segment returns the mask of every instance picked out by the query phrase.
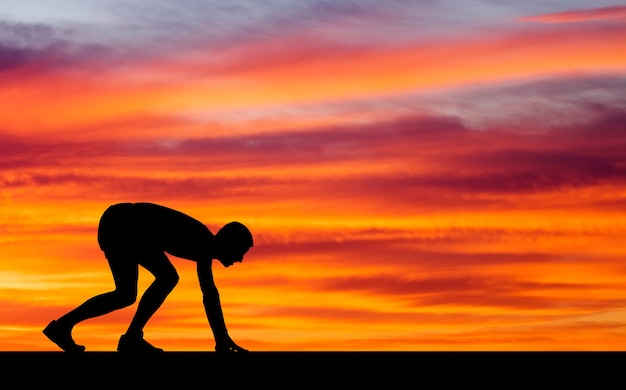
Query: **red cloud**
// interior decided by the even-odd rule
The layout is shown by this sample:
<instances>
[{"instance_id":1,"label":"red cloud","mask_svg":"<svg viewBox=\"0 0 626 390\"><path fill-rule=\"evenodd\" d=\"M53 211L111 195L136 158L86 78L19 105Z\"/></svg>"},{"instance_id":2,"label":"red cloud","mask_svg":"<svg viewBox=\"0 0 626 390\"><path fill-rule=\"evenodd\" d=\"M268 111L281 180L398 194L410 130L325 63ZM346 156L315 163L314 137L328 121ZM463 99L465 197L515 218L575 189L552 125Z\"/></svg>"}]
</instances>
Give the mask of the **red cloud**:
<instances>
[{"instance_id":1,"label":"red cloud","mask_svg":"<svg viewBox=\"0 0 626 390\"><path fill-rule=\"evenodd\" d=\"M0 181L7 188L37 188L41 190L63 187L67 192L49 196L75 196L66 189L82 188L81 192L101 199L203 199L210 193L212 198L248 200L276 204L282 202L329 202L340 208L344 199L357 199L351 203L370 211L377 207L382 211L411 210L481 206L481 195L493 195L489 202L507 201L506 196L550 192L603 185L626 185L626 161L623 154L626 143L622 125L626 119L623 113L610 111L599 114L595 121L561 128L535 129L529 133L499 129L476 131L467 129L457 120L445 118L408 118L362 125L256 135L199 139L178 139L171 145L160 139L152 141L130 139L92 140L31 139L5 136L1 144ZM309 169L312 174L295 174L300 168ZM211 173L234 171L231 177ZM293 173L280 173L287 166Z\"/></svg>"}]
</instances>

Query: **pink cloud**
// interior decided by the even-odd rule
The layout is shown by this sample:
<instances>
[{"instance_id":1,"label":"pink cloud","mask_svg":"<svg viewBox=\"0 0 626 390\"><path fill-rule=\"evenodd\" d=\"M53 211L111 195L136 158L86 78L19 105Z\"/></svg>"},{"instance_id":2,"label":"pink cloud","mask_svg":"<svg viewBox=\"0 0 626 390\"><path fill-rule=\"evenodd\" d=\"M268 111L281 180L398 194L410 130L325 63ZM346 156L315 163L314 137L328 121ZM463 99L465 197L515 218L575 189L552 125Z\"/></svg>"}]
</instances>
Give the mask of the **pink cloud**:
<instances>
[{"instance_id":1,"label":"pink cloud","mask_svg":"<svg viewBox=\"0 0 626 390\"><path fill-rule=\"evenodd\" d=\"M597 20L626 19L626 7L622 6L613 6L609 7L576 10L525 17L520 20L529 21L535 21L549 23L564 23Z\"/></svg>"}]
</instances>

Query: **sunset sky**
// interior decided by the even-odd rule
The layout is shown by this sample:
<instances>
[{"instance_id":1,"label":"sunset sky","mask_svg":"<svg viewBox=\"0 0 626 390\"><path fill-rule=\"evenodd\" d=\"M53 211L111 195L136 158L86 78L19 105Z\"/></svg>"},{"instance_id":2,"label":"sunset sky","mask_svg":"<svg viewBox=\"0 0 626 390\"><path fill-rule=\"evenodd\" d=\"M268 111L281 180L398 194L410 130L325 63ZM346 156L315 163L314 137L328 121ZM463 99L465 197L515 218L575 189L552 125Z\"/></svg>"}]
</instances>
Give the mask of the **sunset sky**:
<instances>
[{"instance_id":1,"label":"sunset sky","mask_svg":"<svg viewBox=\"0 0 626 390\"><path fill-rule=\"evenodd\" d=\"M271 0L265 1L187 0L0 0L0 350L59 350L40 331L49 323L91 296L112 290L114 282L96 239L98 220L107 206L119 202L152 202L175 208L201 220L214 232L233 219L248 225L256 242L242 263L226 269L215 261L214 271L230 336L249 350L626 350L626 3L622 1L404 0ZM167 350L214 350L214 340L203 309L194 262L170 256L180 275L179 284L145 329L145 339ZM114 351L137 305L77 325L73 337L89 351ZM151 283L152 275L141 269L140 293Z\"/></svg>"}]
</instances>

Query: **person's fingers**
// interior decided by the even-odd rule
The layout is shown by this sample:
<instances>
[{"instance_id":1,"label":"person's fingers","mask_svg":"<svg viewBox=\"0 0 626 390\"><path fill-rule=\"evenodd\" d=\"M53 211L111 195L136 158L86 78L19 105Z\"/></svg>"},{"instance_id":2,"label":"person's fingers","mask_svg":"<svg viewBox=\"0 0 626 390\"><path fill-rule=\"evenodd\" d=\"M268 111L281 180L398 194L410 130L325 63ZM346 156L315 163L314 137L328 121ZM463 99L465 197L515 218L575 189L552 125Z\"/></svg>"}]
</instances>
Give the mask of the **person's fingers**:
<instances>
[{"instance_id":1,"label":"person's fingers","mask_svg":"<svg viewBox=\"0 0 626 390\"><path fill-rule=\"evenodd\" d=\"M241 347L235 343L231 340L229 344L230 345L224 345L216 346L216 348L215 348L217 352L250 352L246 349Z\"/></svg>"},{"instance_id":2,"label":"person's fingers","mask_svg":"<svg viewBox=\"0 0 626 390\"><path fill-rule=\"evenodd\" d=\"M233 348L235 351L242 352L247 352L249 351L233 342Z\"/></svg>"},{"instance_id":3,"label":"person's fingers","mask_svg":"<svg viewBox=\"0 0 626 390\"><path fill-rule=\"evenodd\" d=\"M234 352L248 352L248 350L237 345L234 345L229 348L229 351Z\"/></svg>"}]
</instances>

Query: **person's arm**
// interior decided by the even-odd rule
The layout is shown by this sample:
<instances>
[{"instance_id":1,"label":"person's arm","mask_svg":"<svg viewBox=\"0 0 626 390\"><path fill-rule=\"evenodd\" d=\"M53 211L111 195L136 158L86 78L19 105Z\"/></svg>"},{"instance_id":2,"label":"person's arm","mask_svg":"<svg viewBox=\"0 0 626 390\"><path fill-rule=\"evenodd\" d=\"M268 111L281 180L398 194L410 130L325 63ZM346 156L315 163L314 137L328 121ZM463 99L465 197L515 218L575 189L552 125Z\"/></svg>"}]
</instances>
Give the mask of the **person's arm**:
<instances>
[{"instance_id":1,"label":"person's arm","mask_svg":"<svg viewBox=\"0 0 626 390\"><path fill-rule=\"evenodd\" d=\"M201 290L203 294L203 302L208 321L212 329L216 343L215 351L222 352L246 352L246 350L235 344L228 334L224 319L219 297L219 293L213 279L210 259L204 261L197 261L197 271Z\"/></svg>"}]
</instances>

